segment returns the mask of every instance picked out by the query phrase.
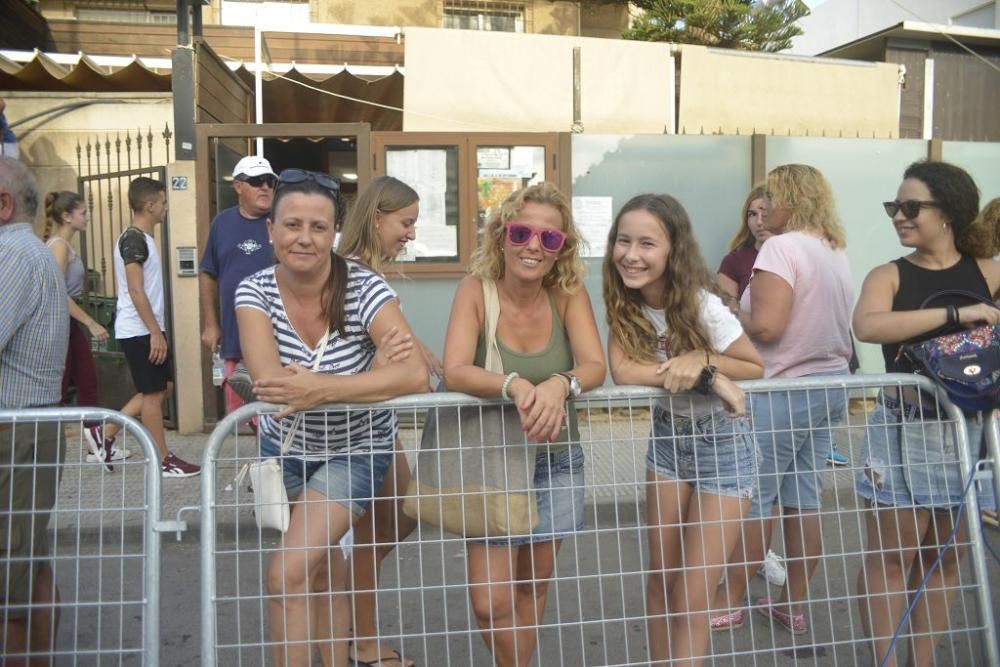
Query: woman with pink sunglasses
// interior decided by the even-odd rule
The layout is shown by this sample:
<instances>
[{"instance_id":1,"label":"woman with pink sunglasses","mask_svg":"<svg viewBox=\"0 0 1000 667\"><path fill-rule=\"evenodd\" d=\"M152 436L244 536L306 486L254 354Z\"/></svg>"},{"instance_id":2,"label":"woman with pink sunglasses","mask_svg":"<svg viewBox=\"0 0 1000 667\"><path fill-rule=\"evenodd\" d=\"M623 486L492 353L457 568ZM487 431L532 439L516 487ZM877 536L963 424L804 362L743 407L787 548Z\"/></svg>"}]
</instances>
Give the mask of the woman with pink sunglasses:
<instances>
[{"instance_id":1,"label":"woman with pink sunglasses","mask_svg":"<svg viewBox=\"0 0 1000 667\"><path fill-rule=\"evenodd\" d=\"M471 274L457 288L446 335L443 365L448 389L488 398L501 397L516 404L524 433L508 434L509 446L528 445L536 452L534 484L540 522L529 535L467 542L470 599L482 634L496 665L526 665L531 662L561 541L584 526L583 456L573 401L581 392L601 385L605 377L605 360L591 304L583 282L583 266L579 256L580 236L572 221L569 201L555 186L544 182L512 193L489 219L472 261ZM483 282L494 281L500 305L496 336L504 373L485 371L486 347L484 329L485 308Z\"/></svg>"}]
</instances>

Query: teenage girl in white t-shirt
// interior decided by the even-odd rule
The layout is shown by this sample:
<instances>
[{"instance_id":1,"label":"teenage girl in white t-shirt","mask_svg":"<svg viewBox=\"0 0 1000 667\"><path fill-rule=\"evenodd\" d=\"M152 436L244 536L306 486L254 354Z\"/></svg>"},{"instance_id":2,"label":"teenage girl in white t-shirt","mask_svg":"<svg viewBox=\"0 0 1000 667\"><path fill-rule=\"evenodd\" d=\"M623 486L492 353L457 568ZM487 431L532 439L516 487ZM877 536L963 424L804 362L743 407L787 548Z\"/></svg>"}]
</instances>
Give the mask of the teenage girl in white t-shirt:
<instances>
[{"instance_id":1,"label":"teenage girl in white t-shirt","mask_svg":"<svg viewBox=\"0 0 1000 667\"><path fill-rule=\"evenodd\" d=\"M705 655L709 648L709 595L720 579L726 558L738 540L742 517L749 508L756 481L756 447L745 416L745 396L731 380L761 378L764 363L735 317L714 291L714 283L697 246L687 213L677 200L667 195L639 195L625 204L610 230L603 268L604 291L609 327L608 353L612 376L616 383L662 387L672 393L659 401L653 412L652 433L647 453L646 498L649 545L649 570L646 587L650 660L656 664ZM696 394L675 396L693 389Z\"/></svg>"}]
</instances>

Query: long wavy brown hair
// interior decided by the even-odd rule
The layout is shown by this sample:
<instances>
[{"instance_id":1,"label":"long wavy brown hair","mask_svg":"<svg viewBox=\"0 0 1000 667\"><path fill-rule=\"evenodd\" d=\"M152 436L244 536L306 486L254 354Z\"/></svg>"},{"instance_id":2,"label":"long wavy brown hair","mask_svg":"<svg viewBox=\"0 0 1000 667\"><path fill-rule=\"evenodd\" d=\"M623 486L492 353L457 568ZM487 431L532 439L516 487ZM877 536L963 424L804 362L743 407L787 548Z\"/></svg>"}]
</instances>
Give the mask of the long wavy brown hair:
<instances>
[{"instance_id":1,"label":"long wavy brown hair","mask_svg":"<svg viewBox=\"0 0 1000 667\"><path fill-rule=\"evenodd\" d=\"M552 183L543 182L514 191L490 217L482 231L479 243L472 256L470 272L482 278L501 280L504 274L504 259L502 251L505 235L505 225L517 217L526 204L533 203L549 205L558 210L563 220L563 230L567 235L566 241L556 258L555 265L544 277L542 283L545 288L556 288L565 294L572 294L583 284L584 266L580 256L581 245L584 243L573 221L571 206L567 197Z\"/></svg>"},{"instance_id":2,"label":"long wavy brown hair","mask_svg":"<svg viewBox=\"0 0 1000 667\"><path fill-rule=\"evenodd\" d=\"M668 357L694 350L711 351L711 342L701 315L701 300L704 293L718 293L695 238L689 216L679 201L668 195L643 194L632 198L620 210L609 232L603 266L603 293L610 333L628 357L638 361L655 361L658 349L665 347ZM620 222L626 213L644 209L660 222L670 244L665 271L660 279L664 282L663 303L656 306L664 310L668 332L668 340L661 342L642 309L644 303L640 291L626 287L615 265L613 255Z\"/></svg>"}]
</instances>

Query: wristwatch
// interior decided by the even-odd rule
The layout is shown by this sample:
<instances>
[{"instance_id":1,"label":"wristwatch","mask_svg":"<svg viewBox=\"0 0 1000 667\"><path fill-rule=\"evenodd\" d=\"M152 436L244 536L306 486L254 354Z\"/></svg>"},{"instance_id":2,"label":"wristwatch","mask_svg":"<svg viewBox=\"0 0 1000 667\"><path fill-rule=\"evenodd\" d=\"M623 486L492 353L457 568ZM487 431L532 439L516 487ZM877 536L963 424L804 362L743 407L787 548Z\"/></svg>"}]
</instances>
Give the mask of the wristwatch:
<instances>
[{"instance_id":1,"label":"wristwatch","mask_svg":"<svg viewBox=\"0 0 1000 667\"><path fill-rule=\"evenodd\" d=\"M571 373L567 372L558 372L553 375L562 377L567 381L569 390L568 398L577 398L582 392L582 388L577 377Z\"/></svg>"}]
</instances>

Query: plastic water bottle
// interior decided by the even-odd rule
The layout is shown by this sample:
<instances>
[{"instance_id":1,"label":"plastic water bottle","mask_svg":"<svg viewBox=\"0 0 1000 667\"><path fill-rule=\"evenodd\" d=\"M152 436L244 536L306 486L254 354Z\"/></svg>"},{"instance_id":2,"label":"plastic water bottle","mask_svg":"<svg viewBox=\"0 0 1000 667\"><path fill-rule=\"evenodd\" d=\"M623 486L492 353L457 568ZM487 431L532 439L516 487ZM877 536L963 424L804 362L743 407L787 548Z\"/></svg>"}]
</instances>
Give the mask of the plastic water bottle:
<instances>
[{"instance_id":1,"label":"plastic water bottle","mask_svg":"<svg viewBox=\"0 0 1000 667\"><path fill-rule=\"evenodd\" d=\"M214 386L220 386L223 384L225 377L224 370L224 363L221 357L218 353L213 353L212 380Z\"/></svg>"}]
</instances>

